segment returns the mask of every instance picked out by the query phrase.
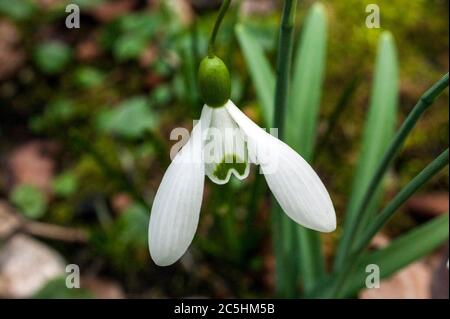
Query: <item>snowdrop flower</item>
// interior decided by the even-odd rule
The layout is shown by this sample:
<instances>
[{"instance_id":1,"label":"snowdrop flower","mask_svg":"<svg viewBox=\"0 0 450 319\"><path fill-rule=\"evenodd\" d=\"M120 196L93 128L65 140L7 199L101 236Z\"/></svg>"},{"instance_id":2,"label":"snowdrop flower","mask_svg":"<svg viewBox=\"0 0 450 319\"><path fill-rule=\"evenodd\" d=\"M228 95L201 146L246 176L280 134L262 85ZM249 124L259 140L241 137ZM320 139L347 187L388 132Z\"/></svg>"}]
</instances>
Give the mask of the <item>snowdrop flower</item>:
<instances>
[{"instance_id":1,"label":"snowdrop flower","mask_svg":"<svg viewBox=\"0 0 450 319\"><path fill-rule=\"evenodd\" d=\"M193 239L197 228L202 201L205 175L216 184L227 184L232 174L240 180L248 176L250 163L259 164L269 187L285 213L293 220L299 224L317 231L330 232L336 228L335 212L329 194L320 179L308 163L288 145L268 133L257 125L235 106L230 99L230 80L228 71L224 63L216 56L205 58L200 65L199 78L201 92L206 104L203 108L199 122L194 126L190 139L178 153L166 171L153 202L149 228L149 248L152 259L158 266L167 266L173 264L185 253ZM211 131L219 133L208 137Z\"/></svg>"}]
</instances>

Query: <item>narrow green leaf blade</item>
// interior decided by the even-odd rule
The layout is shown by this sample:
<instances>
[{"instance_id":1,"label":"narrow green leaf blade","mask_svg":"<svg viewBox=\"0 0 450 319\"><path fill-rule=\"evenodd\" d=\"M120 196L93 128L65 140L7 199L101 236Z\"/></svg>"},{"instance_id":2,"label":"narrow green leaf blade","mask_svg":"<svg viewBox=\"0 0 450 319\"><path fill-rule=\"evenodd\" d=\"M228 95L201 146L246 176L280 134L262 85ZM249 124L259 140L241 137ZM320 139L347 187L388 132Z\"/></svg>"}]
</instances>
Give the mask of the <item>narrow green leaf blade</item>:
<instances>
[{"instance_id":1,"label":"narrow green leaf blade","mask_svg":"<svg viewBox=\"0 0 450 319\"><path fill-rule=\"evenodd\" d=\"M294 72L292 84L290 91L290 97L286 114L286 127L285 138L286 142L292 146L306 159L311 159L315 142L323 80L326 56L327 26L325 9L320 3L316 3L310 10L306 18L303 30L301 34L301 39L297 48L294 64Z\"/></svg>"},{"instance_id":2,"label":"narrow green leaf blade","mask_svg":"<svg viewBox=\"0 0 450 319\"><path fill-rule=\"evenodd\" d=\"M428 254L441 245L444 241L448 240L449 232L449 214L447 213L428 222L416 228L392 242L385 248L378 250L363 257L357 269L343 289L343 296L350 296L356 293L357 291L365 286L365 280L368 274L366 270L367 265L372 264L378 265L380 270L380 278L386 278L393 274L404 267Z\"/></svg>"},{"instance_id":3,"label":"narrow green leaf blade","mask_svg":"<svg viewBox=\"0 0 450 319\"><path fill-rule=\"evenodd\" d=\"M244 24L237 24L235 30L239 42L252 79L254 83L258 99L261 104L263 117L265 121L266 125L272 125L274 111L273 106L275 86L275 78L273 70L264 54L262 47L258 43Z\"/></svg>"},{"instance_id":4,"label":"narrow green leaf blade","mask_svg":"<svg viewBox=\"0 0 450 319\"><path fill-rule=\"evenodd\" d=\"M353 178L351 194L345 217L343 237L339 246L337 255L336 266L340 267L345 259L356 231L358 224L366 224L370 219L379 205L382 193L381 187L373 194L370 204L358 221L357 210L363 200L366 189L375 172L380 161L394 134L395 126L397 115L398 93L398 67L396 51L393 36L388 32L384 32L380 37L378 48L377 59L370 103L370 107L364 130L360 154L355 174Z\"/></svg>"},{"instance_id":5,"label":"narrow green leaf blade","mask_svg":"<svg viewBox=\"0 0 450 319\"><path fill-rule=\"evenodd\" d=\"M385 31L380 37L375 75L373 84L370 104L370 108L364 132L360 156L353 182L352 194L350 200L348 213L351 217L358 204L362 199L369 182L375 171L378 163L382 157L394 134L397 115L398 93L398 67L395 44L392 35ZM374 205L370 210L372 211L376 209L378 205Z\"/></svg>"},{"instance_id":6,"label":"narrow green leaf blade","mask_svg":"<svg viewBox=\"0 0 450 319\"><path fill-rule=\"evenodd\" d=\"M299 272L300 279L303 285L304 296L309 297L315 287L325 276L325 264L320 235L314 231L300 226L296 226L297 233L297 237L299 249L298 253L299 257Z\"/></svg>"}]
</instances>

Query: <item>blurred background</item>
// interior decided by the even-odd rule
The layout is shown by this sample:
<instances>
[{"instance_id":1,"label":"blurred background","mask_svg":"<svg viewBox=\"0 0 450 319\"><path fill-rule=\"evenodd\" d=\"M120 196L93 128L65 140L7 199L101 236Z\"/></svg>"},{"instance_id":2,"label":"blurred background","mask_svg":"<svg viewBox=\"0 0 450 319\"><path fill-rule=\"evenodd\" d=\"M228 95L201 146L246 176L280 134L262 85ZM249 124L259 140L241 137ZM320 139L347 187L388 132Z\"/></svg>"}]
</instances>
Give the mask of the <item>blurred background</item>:
<instances>
[{"instance_id":1,"label":"blurred background","mask_svg":"<svg viewBox=\"0 0 450 319\"><path fill-rule=\"evenodd\" d=\"M87 0L69 1L80 6L80 28L68 29L65 24L67 0L0 0L0 298L29 297L54 298L265 297L274 297L274 262L269 221L270 194L258 180L256 168L244 182L233 180L225 186L214 185L207 178L199 228L193 244L181 261L170 267L159 268L150 259L147 246L147 230L151 202L170 159L170 131L176 127L192 128L192 119L198 118L202 104L197 91L196 72L199 61L206 53L207 41L220 1L204 0ZM400 75L399 120L403 120L423 92L447 71L449 54L448 0L324 1L328 22L327 58L316 153L313 164L329 190L340 222L349 193L368 105L378 38L383 29L391 31L397 46ZM235 23L245 21L273 64L276 57L277 36L282 2L273 0L236 0L226 18L218 38L220 55L230 68L233 83L232 98L254 121L261 123L261 109L234 31ZM388 176L385 203L419 171L449 145L448 94L447 89L417 125ZM448 298L448 247L443 247L431 255L411 265L388 279L381 289L359 292L361 298L401 297L418 298ZM448 168L402 207L400 212L374 240L374 247L382 246L400 234L448 210ZM354 93L331 132L327 131L336 102L349 85L354 85ZM365 6L375 2L381 7L381 29L367 29ZM78 264L81 276L81 289L67 289L65 283L67 264ZM329 260L333 257L340 231L340 226L337 231L323 236L325 251ZM303 18L313 1L299 1L296 35L301 29Z\"/></svg>"}]
</instances>

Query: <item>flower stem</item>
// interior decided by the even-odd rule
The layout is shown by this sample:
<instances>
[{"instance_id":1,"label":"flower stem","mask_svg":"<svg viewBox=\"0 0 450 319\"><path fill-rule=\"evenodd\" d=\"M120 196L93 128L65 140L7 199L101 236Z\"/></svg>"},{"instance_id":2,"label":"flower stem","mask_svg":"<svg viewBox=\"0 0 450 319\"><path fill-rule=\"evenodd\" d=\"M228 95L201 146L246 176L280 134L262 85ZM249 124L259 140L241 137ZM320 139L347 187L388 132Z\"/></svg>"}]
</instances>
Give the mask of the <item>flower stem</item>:
<instances>
[{"instance_id":1,"label":"flower stem","mask_svg":"<svg viewBox=\"0 0 450 319\"><path fill-rule=\"evenodd\" d=\"M274 125L278 130L279 138L283 139L283 134L285 111L287 103L292 62L293 42L293 34L296 10L297 4L297 0L285 0L284 5L282 19L280 29L277 63L277 78L275 92L275 106Z\"/></svg>"},{"instance_id":2,"label":"flower stem","mask_svg":"<svg viewBox=\"0 0 450 319\"><path fill-rule=\"evenodd\" d=\"M208 56L213 58L214 54L214 48L216 37L222 21L228 9L231 2L231 0L224 0L221 6L217 17L215 22L214 27L209 40L208 47Z\"/></svg>"},{"instance_id":3,"label":"flower stem","mask_svg":"<svg viewBox=\"0 0 450 319\"><path fill-rule=\"evenodd\" d=\"M414 127L418 120L439 95L449 84L449 74L447 73L427 91L423 94L400 128L384 155L372 179L371 180L360 205L356 212L353 224L348 230L343 236L342 241L342 246L336 258L334 266L334 271L338 271L344 264L355 240L355 236L359 230L357 222L362 219L371 199L388 168L391 162L403 145L406 138Z\"/></svg>"},{"instance_id":4,"label":"flower stem","mask_svg":"<svg viewBox=\"0 0 450 319\"><path fill-rule=\"evenodd\" d=\"M295 297L297 288L297 259L295 256L296 234L293 223L282 213L281 208L272 197L273 206L272 211L272 222L273 240L276 263L276 291L279 296L286 297ZM285 0L284 3L280 32L277 62L277 77L275 93L275 102L274 127L278 128L279 139L282 139L283 134L285 110L287 103L291 70L291 66L293 46L293 32L296 12L297 0Z\"/></svg>"}]
</instances>

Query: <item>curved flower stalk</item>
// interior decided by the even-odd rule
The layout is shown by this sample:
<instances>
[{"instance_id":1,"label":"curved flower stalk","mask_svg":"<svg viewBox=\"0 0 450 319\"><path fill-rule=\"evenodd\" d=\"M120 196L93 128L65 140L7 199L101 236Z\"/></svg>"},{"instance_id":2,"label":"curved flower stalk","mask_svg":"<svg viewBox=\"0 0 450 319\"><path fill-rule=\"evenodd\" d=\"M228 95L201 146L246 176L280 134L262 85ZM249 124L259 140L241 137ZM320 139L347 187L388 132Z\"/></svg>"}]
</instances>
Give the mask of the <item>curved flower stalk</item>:
<instances>
[{"instance_id":1,"label":"curved flower stalk","mask_svg":"<svg viewBox=\"0 0 450 319\"><path fill-rule=\"evenodd\" d=\"M263 130L234 105L229 99L221 108L204 105L200 120L194 128L188 142L175 157L165 174L155 197L150 218L149 235L149 245L151 257L157 265L166 266L173 264L184 254L192 241L197 228L202 199L205 174L216 184L226 184L232 175L242 180L248 176L250 163L260 165L269 187L285 213L298 224L322 232L332 232L336 227L335 212L328 192L318 176L307 162L286 144Z\"/></svg>"}]
</instances>

